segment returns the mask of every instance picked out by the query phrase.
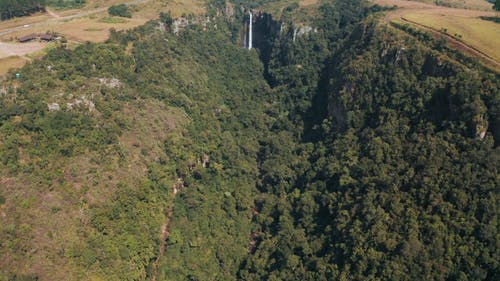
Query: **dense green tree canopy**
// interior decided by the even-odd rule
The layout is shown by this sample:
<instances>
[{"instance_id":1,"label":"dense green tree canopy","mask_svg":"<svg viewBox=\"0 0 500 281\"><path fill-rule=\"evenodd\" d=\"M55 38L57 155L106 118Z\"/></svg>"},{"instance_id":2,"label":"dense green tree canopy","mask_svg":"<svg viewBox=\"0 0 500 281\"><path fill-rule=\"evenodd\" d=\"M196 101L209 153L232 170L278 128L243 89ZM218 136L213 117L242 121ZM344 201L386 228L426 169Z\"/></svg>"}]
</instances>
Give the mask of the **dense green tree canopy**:
<instances>
[{"instance_id":1,"label":"dense green tree canopy","mask_svg":"<svg viewBox=\"0 0 500 281\"><path fill-rule=\"evenodd\" d=\"M108 43L83 44L70 51L62 45L17 71L19 79L11 72L0 88L0 214L4 220L0 226L0 280L418 280L499 280L498 217L500 150L500 77L424 32L406 26L381 24L363 0L322 1L310 20L310 29L297 24L285 12L280 20L263 14L255 17L255 50L241 48L249 15L237 5L231 18L219 11L224 3L211 0L214 18L188 26L176 36L167 27L173 22L170 13L130 31L113 32ZM233 1L247 7L252 3ZM299 14L303 8L290 6Z\"/></svg>"},{"instance_id":2,"label":"dense green tree canopy","mask_svg":"<svg viewBox=\"0 0 500 281\"><path fill-rule=\"evenodd\" d=\"M0 20L3 20L15 17L28 15L34 12L43 10L46 4L46 0L0 0Z\"/></svg>"},{"instance_id":3,"label":"dense green tree canopy","mask_svg":"<svg viewBox=\"0 0 500 281\"><path fill-rule=\"evenodd\" d=\"M123 4L118 4L120 5L114 5L108 8L108 13L113 16L117 16L130 18L132 16L130 11L129 10L127 5Z\"/></svg>"}]
</instances>

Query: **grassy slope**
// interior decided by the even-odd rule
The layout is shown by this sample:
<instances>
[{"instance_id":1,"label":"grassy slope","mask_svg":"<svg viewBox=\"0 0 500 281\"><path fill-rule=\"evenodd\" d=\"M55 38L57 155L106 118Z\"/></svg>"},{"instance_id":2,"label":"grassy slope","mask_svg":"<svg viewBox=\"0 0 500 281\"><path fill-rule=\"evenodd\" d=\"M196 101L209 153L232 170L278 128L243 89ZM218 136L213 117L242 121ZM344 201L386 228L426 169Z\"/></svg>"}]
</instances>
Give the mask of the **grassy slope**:
<instances>
[{"instance_id":1,"label":"grassy slope","mask_svg":"<svg viewBox=\"0 0 500 281\"><path fill-rule=\"evenodd\" d=\"M4 75L5 74L12 68L18 68L23 66L26 62L24 58L16 56L12 56L8 57L0 58L0 75Z\"/></svg>"},{"instance_id":2,"label":"grassy slope","mask_svg":"<svg viewBox=\"0 0 500 281\"><path fill-rule=\"evenodd\" d=\"M439 1L433 0L421 0L418 2L422 2L430 4L435 4L436 2L441 6L466 9L479 10L489 11L492 7L491 3L485 0L437 0Z\"/></svg>"},{"instance_id":3,"label":"grassy slope","mask_svg":"<svg viewBox=\"0 0 500 281\"><path fill-rule=\"evenodd\" d=\"M409 13L404 15L405 18L433 28L433 29L440 30L447 29L447 33L456 37L459 39L480 50L499 61L500 61L500 50L496 47L500 45L500 25L493 22L484 20L477 18L471 18L455 17L447 15L432 15L416 13Z\"/></svg>"},{"instance_id":4,"label":"grassy slope","mask_svg":"<svg viewBox=\"0 0 500 281\"><path fill-rule=\"evenodd\" d=\"M475 1L459 1L459 0L447 1L454 5L440 6L433 5L427 1L380 0L376 0L373 2L383 5L391 6L396 5L398 9L386 13L386 21L403 22L408 23L403 19L407 19L435 30L439 35L440 30L448 30L447 34L456 37L456 39L486 54L496 60L498 65L499 59L498 46L500 39L500 27L493 22L480 19L480 16L496 16L492 9L487 9L488 3L484 3ZM485 64L497 69L493 63L485 60ZM481 55L475 54L465 50L469 54L481 58ZM453 44L456 48L461 49L460 44ZM463 36L460 39L459 35Z\"/></svg>"}]
</instances>

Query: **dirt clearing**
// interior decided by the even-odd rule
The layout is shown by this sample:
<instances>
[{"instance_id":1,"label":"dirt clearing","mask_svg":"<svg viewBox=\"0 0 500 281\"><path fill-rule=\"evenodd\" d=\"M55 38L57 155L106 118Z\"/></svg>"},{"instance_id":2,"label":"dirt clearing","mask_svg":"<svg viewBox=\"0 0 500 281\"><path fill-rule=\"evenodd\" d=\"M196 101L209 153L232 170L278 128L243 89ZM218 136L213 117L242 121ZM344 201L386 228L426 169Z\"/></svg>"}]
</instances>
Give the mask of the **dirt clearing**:
<instances>
[{"instance_id":1,"label":"dirt clearing","mask_svg":"<svg viewBox=\"0 0 500 281\"><path fill-rule=\"evenodd\" d=\"M23 66L24 66L27 61L25 58L17 56L13 56L5 58L0 58L0 75L4 75L12 68L19 68Z\"/></svg>"},{"instance_id":2,"label":"dirt clearing","mask_svg":"<svg viewBox=\"0 0 500 281\"><path fill-rule=\"evenodd\" d=\"M34 42L24 43L12 43L0 42L0 58L3 58L13 56L24 56L28 54L34 53L41 50L47 46L47 43Z\"/></svg>"}]
</instances>

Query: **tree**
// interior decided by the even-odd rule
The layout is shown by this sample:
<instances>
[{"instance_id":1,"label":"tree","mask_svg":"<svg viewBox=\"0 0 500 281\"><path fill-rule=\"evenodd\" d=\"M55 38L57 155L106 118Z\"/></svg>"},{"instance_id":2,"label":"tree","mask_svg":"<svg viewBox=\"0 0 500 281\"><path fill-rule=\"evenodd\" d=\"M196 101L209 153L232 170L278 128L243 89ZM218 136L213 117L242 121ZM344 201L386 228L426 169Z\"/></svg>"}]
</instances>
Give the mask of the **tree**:
<instances>
[{"instance_id":1,"label":"tree","mask_svg":"<svg viewBox=\"0 0 500 281\"><path fill-rule=\"evenodd\" d=\"M173 24L173 19L171 15L171 14L170 10L168 13L161 12L160 15L160 21L165 24L166 28L170 30L171 28L172 22Z\"/></svg>"},{"instance_id":2,"label":"tree","mask_svg":"<svg viewBox=\"0 0 500 281\"><path fill-rule=\"evenodd\" d=\"M45 0L27 0L23 1L0 1L0 20L4 20L15 17L24 16L40 11L44 11L45 7Z\"/></svg>"},{"instance_id":3,"label":"tree","mask_svg":"<svg viewBox=\"0 0 500 281\"><path fill-rule=\"evenodd\" d=\"M130 18L132 17L132 15L128 9L128 6L124 4L119 4L121 5L114 5L108 8L108 13L113 16L116 16Z\"/></svg>"}]
</instances>

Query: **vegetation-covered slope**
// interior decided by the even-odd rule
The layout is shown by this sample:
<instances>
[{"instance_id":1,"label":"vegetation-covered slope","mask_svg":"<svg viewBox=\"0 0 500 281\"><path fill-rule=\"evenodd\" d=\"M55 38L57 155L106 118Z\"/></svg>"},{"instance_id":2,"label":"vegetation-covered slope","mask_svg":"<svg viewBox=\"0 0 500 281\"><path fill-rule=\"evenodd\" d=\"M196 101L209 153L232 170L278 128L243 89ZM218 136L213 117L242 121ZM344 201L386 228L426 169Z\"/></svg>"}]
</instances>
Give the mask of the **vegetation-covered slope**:
<instances>
[{"instance_id":1,"label":"vegetation-covered slope","mask_svg":"<svg viewBox=\"0 0 500 281\"><path fill-rule=\"evenodd\" d=\"M304 111L299 110L285 130L295 130L300 137L287 142L271 143L262 166L262 196L257 200L260 210L255 219L259 224L258 232L261 241L256 251L246 262L239 276L246 280L492 280L498 279L498 220L499 152L492 132L498 133L499 117L498 113L499 91L498 77L463 67L414 39L369 22L360 25L339 51L331 57L313 96L311 107ZM281 73L286 84L297 83L292 72ZM304 130L297 129L302 123Z\"/></svg>"},{"instance_id":2,"label":"vegetation-covered slope","mask_svg":"<svg viewBox=\"0 0 500 281\"><path fill-rule=\"evenodd\" d=\"M126 46L115 43L82 46L73 51L58 48L41 61L26 66L20 71L22 79L5 81L6 94L2 96L2 207L2 276L36 274L40 279L66 280L68 270L72 279L99 277L106 280L144 279L158 251L160 234L165 212L172 203L172 188L179 177L187 190L198 190L188 176L217 175L219 183L205 186L205 192L217 196L216 191L233 192L233 196L251 201L254 184L243 174L256 175L255 154L252 139L256 139L263 121L250 118L249 114L261 112L267 85L262 77L262 67L255 55L235 46L221 33L186 32L181 38L155 31L155 23L126 35L133 39L134 46L125 51ZM209 168L202 168L201 159L209 156ZM246 215L247 222L237 219L247 229L251 219Z\"/></svg>"},{"instance_id":3,"label":"vegetation-covered slope","mask_svg":"<svg viewBox=\"0 0 500 281\"><path fill-rule=\"evenodd\" d=\"M284 30L265 37L273 44L249 51L236 45L243 15L219 18L203 27L194 25L174 37L154 22L128 32L114 33L108 43L82 45L73 51L59 48L20 70L21 78L11 77L0 86L0 218L0 280L236 280L498 280L498 214L500 102L499 78L419 32L399 30L378 24L361 1L338 1L324 2L316 13L311 31L296 37L293 22L283 16Z\"/></svg>"}]
</instances>

